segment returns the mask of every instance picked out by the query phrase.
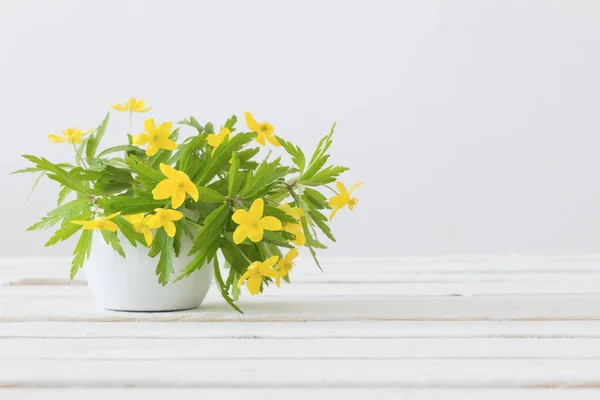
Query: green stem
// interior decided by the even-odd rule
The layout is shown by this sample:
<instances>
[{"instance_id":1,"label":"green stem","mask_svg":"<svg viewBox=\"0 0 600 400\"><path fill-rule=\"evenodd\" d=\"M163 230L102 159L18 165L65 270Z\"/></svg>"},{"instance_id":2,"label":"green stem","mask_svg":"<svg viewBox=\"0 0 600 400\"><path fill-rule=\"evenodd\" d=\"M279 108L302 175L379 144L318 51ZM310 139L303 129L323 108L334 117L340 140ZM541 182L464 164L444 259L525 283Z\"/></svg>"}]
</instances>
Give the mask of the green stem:
<instances>
[{"instance_id":1,"label":"green stem","mask_svg":"<svg viewBox=\"0 0 600 400\"><path fill-rule=\"evenodd\" d=\"M79 153L76 145L74 144L76 143L72 143L73 147L78 158L85 168L87 169L89 168L85 162L84 160Z\"/></svg>"},{"instance_id":2,"label":"green stem","mask_svg":"<svg viewBox=\"0 0 600 400\"><path fill-rule=\"evenodd\" d=\"M328 185L322 185L329 189L337 195L339 195L339 193Z\"/></svg>"}]
</instances>

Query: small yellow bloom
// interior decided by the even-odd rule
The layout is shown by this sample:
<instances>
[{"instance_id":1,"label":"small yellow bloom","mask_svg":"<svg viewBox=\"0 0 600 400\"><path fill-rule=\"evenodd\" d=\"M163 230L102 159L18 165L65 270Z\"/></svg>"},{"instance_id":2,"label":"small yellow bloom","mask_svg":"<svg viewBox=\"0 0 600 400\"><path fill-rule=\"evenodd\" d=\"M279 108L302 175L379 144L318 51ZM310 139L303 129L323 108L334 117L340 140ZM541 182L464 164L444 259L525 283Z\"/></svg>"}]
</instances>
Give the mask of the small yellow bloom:
<instances>
[{"instance_id":1,"label":"small yellow bloom","mask_svg":"<svg viewBox=\"0 0 600 400\"><path fill-rule=\"evenodd\" d=\"M116 110L121 111L126 111L133 112L144 113L152 109L150 108L152 107L144 108L146 102L142 99L138 100L134 97L132 97L123 104L124 105L118 104L109 104L110 107Z\"/></svg>"},{"instance_id":2,"label":"small yellow bloom","mask_svg":"<svg viewBox=\"0 0 600 400\"><path fill-rule=\"evenodd\" d=\"M360 182L356 183L348 192L342 182L338 181L337 180L336 185L340 193L337 195L330 198L329 202L329 206L333 208L333 211L330 216L329 220L331 221L336 213L341 209L347 205L352 212L358 203L358 199L350 197L352 193L356 188L360 187L364 183Z\"/></svg>"},{"instance_id":3,"label":"small yellow bloom","mask_svg":"<svg viewBox=\"0 0 600 400\"><path fill-rule=\"evenodd\" d=\"M234 232L233 237L235 244L241 244L247 237L253 242L260 242L263 238L264 230L277 231L282 229L282 224L277 218L270 216L263 217L264 207L264 202L262 198L258 198L253 203L248 211L239 209L233 215L231 219L239 225Z\"/></svg>"},{"instance_id":4,"label":"small yellow bloom","mask_svg":"<svg viewBox=\"0 0 600 400\"><path fill-rule=\"evenodd\" d=\"M291 271L294 265L293 261L299 254L298 249L291 249L277 264L275 268L278 274L276 281L277 288L279 287L281 278L288 275Z\"/></svg>"},{"instance_id":5,"label":"small yellow bloom","mask_svg":"<svg viewBox=\"0 0 600 400\"><path fill-rule=\"evenodd\" d=\"M143 234L146 242L149 247L152 243L153 239L152 233L150 229L147 224L150 217L150 215L145 216L143 212L138 214L130 215L124 215L123 218L129 222L133 227L135 231Z\"/></svg>"},{"instance_id":6,"label":"small yellow bloom","mask_svg":"<svg viewBox=\"0 0 600 400\"><path fill-rule=\"evenodd\" d=\"M113 222L109 220L113 218L120 214L119 212L106 216L102 217L92 220L86 221L76 220L70 222L75 224L82 225L84 230L91 230L95 229L100 230L106 230L112 232L117 232L117 225Z\"/></svg>"},{"instance_id":7,"label":"small yellow bloom","mask_svg":"<svg viewBox=\"0 0 600 400\"><path fill-rule=\"evenodd\" d=\"M163 227L168 236L174 237L176 232L176 227L173 221L177 221L183 218L183 213L176 210L169 209L157 208L154 215L150 215L145 221L146 226L153 229Z\"/></svg>"},{"instance_id":8,"label":"small yellow bloom","mask_svg":"<svg viewBox=\"0 0 600 400\"><path fill-rule=\"evenodd\" d=\"M223 127L218 135L214 134L209 134L207 137L207 141L209 145L213 147L212 153L210 154L214 154L215 151L218 146L223 142L226 137L229 138L230 134L231 133L229 129L224 127L224 129Z\"/></svg>"},{"instance_id":9,"label":"small yellow bloom","mask_svg":"<svg viewBox=\"0 0 600 400\"><path fill-rule=\"evenodd\" d=\"M260 293L260 289L262 282L262 278L265 277L278 278L279 274L271 268L277 263L279 256L272 256L262 263L257 261L250 264L246 272L242 276L238 282L238 288L242 286L245 280L246 281L246 285L250 294L253 295Z\"/></svg>"},{"instance_id":10,"label":"small yellow bloom","mask_svg":"<svg viewBox=\"0 0 600 400\"><path fill-rule=\"evenodd\" d=\"M133 136L132 143L137 146L143 145L149 143L146 152L146 156L152 156L156 154L159 149L173 150L177 149L177 144L169 138L172 132L172 122L167 122L161 123L157 129L154 119L149 119L144 122L144 128L146 132Z\"/></svg>"},{"instance_id":11,"label":"small yellow bloom","mask_svg":"<svg viewBox=\"0 0 600 400\"><path fill-rule=\"evenodd\" d=\"M198 201L198 190L194 183L189 178L187 174L163 163L160 163L160 171L168 178L158 183L152 193L155 200L171 198L173 208L179 208L183 203L187 193L196 201Z\"/></svg>"},{"instance_id":12,"label":"small yellow bloom","mask_svg":"<svg viewBox=\"0 0 600 400\"><path fill-rule=\"evenodd\" d=\"M292 223L284 221L282 222L282 226L283 230L292 234L295 235L294 244L298 246L303 246L306 242L306 238L303 231L301 223L301 219L304 215L303 211L297 207L291 207L287 202L277 207L296 219L297 223Z\"/></svg>"},{"instance_id":13,"label":"small yellow bloom","mask_svg":"<svg viewBox=\"0 0 600 400\"><path fill-rule=\"evenodd\" d=\"M274 135L273 137L274 130L273 126L267 122L263 122L259 123L255 120L250 112L245 112L245 117L248 128L252 131L257 133L255 140L264 147L266 144L265 137L273 146L280 146L280 144Z\"/></svg>"},{"instance_id":14,"label":"small yellow bloom","mask_svg":"<svg viewBox=\"0 0 600 400\"><path fill-rule=\"evenodd\" d=\"M59 136L52 134L48 134L48 139L52 142L57 143L66 141L70 144L79 144L83 141L82 137L88 135L93 129L89 130L84 133L82 130L75 127L71 127L62 131L63 136Z\"/></svg>"}]
</instances>

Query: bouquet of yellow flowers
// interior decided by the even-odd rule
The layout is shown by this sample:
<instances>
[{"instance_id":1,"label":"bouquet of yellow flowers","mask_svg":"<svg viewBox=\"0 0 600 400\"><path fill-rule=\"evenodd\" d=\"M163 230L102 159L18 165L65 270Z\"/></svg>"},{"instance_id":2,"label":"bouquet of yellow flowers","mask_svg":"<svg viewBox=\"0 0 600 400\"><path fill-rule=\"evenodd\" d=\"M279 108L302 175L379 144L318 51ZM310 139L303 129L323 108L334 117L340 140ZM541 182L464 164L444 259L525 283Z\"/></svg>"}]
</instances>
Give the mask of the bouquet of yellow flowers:
<instances>
[{"instance_id":1,"label":"bouquet of yellow flowers","mask_svg":"<svg viewBox=\"0 0 600 400\"><path fill-rule=\"evenodd\" d=\"M133 98L122 104L110 105L113 109L129 113L128 143L98 151L109 122L109 112L97 128L86 131L73 127L65 129L61 135L48 134L50 142L72 144L76 163L54 163L42 157L23 155L33 165L14 173L41 173L36 183L44 176L59 183L58 206L27 230L43 229L60 226L45 245L50 246L80 233L71 266L71 280L90 256L93 232L97 232L120 256L126 256L120 242L125 239L134 247L147 246L149 258L158 258L156 271L158 282L163 285L186 277L210 263L214 264L215 280L224 299L239 311L234 302L238 297L240 288L244 283L251 295L259 294L270 282L279 287L281 279L289 283L289 275L301 248L305 247L319 266L315 250L326 248L318 238L317 231L335 241L328 223L341 208L354 209L358 200L351 195L360 182L348 190L337 178L349 168L327 164L335 126L320 141L309 160L299 147L276 135L270 123L256 121L250 113L245 113L246 131L237 132L235 114L217 131L212 123L200 124L194 117L181 121L178 125L194 128L196 134L179 142L180 127L173 129L173 123L146 119L143 123L144 132L132 135L133 114L151 111L143 101ZM173 275L172 260L180 255L182 240L186 237L194 243L189 252L194 258L179 275ZM271 151L262 159L257 159L262 145L281 148L291 156L292 165L285 165L279 157L271 159ZM229 275L224 280L217 259L218 251L222 254ZM319 190L322 186L334 193L328 200ZM336 188L329 186L336 181Z\"/></svg>"}]
</instances>

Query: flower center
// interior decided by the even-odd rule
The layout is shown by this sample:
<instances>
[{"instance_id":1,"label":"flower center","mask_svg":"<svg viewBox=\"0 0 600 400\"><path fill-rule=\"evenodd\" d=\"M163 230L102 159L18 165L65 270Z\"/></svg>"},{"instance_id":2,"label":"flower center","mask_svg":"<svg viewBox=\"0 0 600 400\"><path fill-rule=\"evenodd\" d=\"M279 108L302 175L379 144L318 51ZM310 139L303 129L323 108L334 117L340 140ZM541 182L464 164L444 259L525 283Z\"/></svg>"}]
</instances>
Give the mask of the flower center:
<instances>
[{"instance_id":1,"label":"flower center","mask_svg":"<svg viewBox=\"0 0 600 400\"><path fill-rule=\"evenodd\" d=\"M267 132L269 129L268 125L266 124L261 124L260 128L262 132Z\"/></svg>"},{"instance_id":2,"label":"flower center","mask_svg":"<svg viewBox=\"0 0 600 400\"><path fill-rule=\"evenodd\" d=\"M252 229L259 229L259 227L258 223L254 222L256 223L252 223L251 225Z\"/></svg>"},{"instance_id":3,"label":"flower center","mask_svg":"<svg viewBox=\"0 0 600 400\"><path fill-rule=\"evenodd\" d=\"M354 211L355 208L359 200L356 198L350 198L348 201L348 206L350 210Z\"/></svg>"},{"instance_id":4,"label":"flower center","mask_svg":"<svg viewBox=\"0 0 600 400\"><path fill-rule=\"evenodd\" d=\"M159 138L158 135L153 135L152 138L153 141L158 141Z\"/></svg>"},{"instance_id":5,"label":"flower center","mask_svg":"<svg viewBox=\"0 0 600 400\"><path fill-rule=\"evenodd\" d=\"M183 189L185 188L185 184L183 182L179 182L178 185L179 188Z\"/></svg>"},{"instance_id":6,"label":"flower center","mask_svg":"<svg viewBox=\"0 0 600 400\"><path fill-rule=\"evenodd\" d=\"M165 215L161 215L160 218L161 221L166 221L167 219Z\"/></svg>"}]
</instances>

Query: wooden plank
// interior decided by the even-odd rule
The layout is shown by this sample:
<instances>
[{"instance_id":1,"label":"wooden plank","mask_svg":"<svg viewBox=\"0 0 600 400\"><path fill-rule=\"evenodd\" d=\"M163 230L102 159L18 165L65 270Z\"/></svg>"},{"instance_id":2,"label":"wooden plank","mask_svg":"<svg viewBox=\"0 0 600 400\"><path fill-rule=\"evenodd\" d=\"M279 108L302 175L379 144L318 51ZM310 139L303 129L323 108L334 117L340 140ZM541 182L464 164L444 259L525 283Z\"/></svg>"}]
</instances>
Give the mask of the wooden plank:
<instances>
[{"instance_id":1,"label":"wooden plank","mask_svg":"<svg viewBox=\"0 0 600 400\"><path fill-rule=\"evenodd\" d=\"M323 389L315 388L281 388L277 389L263 388L258 389L246 388L181 389L173 388L164 389L158 388L147 389L143 388L132 388L110 389L100 387L84 389L75 388L61 389L46 388L42 389L0 389L0 397L4 400L104 400L108 399L117 400L147 400L166 399L187 400L210 399L277 400L305 400L309 398L319 399L326 398L373 400L402 400L406 399L415 400L447 399L524 400L597 400L600 396L600 390L596 389L515 389L458 389L412 388L398 389L382 388Z\"/></svg>"},{"instance_id":2,"label":"wooden plank","mask_svg":"<svg viewBox=\"0 0 600 400\"><path fill-rule=\"evenodd\" d=\"M0 387L98 387L250 387L254 388L271 387L319 387L342 388L363 387L386 388L435 387L462 388L527 387L540 388L553 387L600 388L600 361L587 359L574 360L480 359L342 360L262 360L258 359L218 360L180 360L166 364L161 360L124 360L114 361L96 360L92 362L77 360L10 360L10 368L4 368L0 377Z\"/></svg>"},{"instance_id":3,"label":"wooden plank","mask_svg":"<svg viewBox=\"0 0 600 400\"><path fill-rule=\"evenodd\" d=\"M15 339L0 339L0 361L27 360L85 360L89 361L106 360L161 360L168 362L183 360L208 360L217 359L240 360L248 359L255 360L357 360L466 359L527 359L533 362L550 359L594 359L600 361L600 339L475 339L471 338L453 339L333 339L282 339L180 338L173 340L162 340L143 338L97 338L40 339L23 338Z\"/></svg>"},{"instance_id":4,"label":"wooden plank","mask_svg":"<svg viewBox=\"0 0 600 400\"><path fill-rule=\"evenodd\" d=\"M93 302L86 287L69 286L65 287L48 287L49 291L56 290L56 296L46 297L35 297L39 290L26 287L2 287L2 293L11 295L0 302L0 322L35 321L111 321L115 322L144 321L279 321L346 320L577 320L600 320L600 294L586 295L558 295L536 296L527 295L476 297L452 296L448 297L382 296L363 296L351 294L347 296L325 296L283 295L279 297L272 295L245 297L238 304L247 313L242 315L232 310L214 290L210 292L201 308L189 311L169 313L117 313L103 310ZM283 293L285 289L271 288ZM82 296L75 301L72 295Z\"/></svg>"},{"instance_id":5,"label":"wooden plank","mask_svg":"<svg viewBox=\"0 0 600 400\"><path fill-rule=\"evenodd\" d=\"M351 321L287 322L203 322L181 322L173 323L136 321L132 322L21 322L4 323L0 325L0 340L12 338L80 338L113 339L127 338L168 340L233 338L238 339L351 339L370 338L393 339L459 339L463 338L498 339L514 338L519 339L573 339L600 338L600 321L470 321L466 322L450 321Z\"/></svg>"}]
</instances>

